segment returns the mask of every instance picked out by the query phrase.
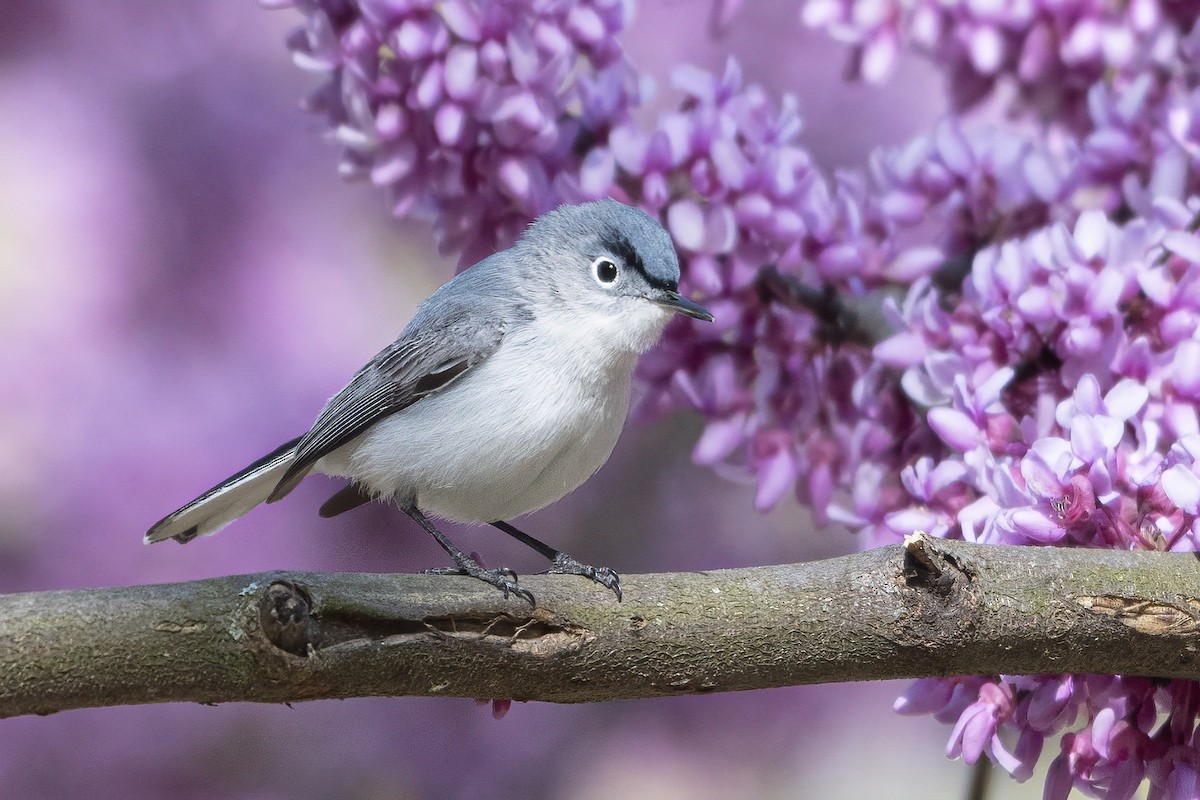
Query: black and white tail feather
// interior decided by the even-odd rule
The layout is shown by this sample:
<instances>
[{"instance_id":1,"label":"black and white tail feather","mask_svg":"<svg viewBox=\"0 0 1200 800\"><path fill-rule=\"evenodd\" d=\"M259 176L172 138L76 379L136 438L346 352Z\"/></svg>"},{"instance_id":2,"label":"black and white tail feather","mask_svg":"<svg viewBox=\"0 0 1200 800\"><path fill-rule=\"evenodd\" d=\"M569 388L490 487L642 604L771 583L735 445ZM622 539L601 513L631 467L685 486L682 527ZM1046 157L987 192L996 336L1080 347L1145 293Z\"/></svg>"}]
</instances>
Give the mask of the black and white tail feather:
<instances>
[{"instance_id":1,"label":"black and white tail feather","mask_svg":"<svg viewBox=\"0 0 1200 800\"><path fill-rule=\"evenodd\" d=\"M180 543L186 543L197 537L216 533L257 506L265 502L276 488L294 459L295 450L301 438L290 441L208 490L186 505L165 517L150 528L144 537L147 544L173 539Z\"/></svg>"}]
</instances>

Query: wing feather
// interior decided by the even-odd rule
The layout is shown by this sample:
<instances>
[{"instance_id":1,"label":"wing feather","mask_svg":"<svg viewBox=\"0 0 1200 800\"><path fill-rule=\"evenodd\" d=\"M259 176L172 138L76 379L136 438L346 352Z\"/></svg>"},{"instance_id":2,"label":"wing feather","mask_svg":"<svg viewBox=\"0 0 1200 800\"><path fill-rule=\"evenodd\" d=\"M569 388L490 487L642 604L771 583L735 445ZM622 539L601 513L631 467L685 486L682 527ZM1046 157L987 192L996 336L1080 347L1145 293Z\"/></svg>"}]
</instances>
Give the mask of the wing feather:
<instances>
[{"instance_id":1,"label":"wing feather","mask_svg":"<svg viewBox=\"0 0 1200 800\"><path fill-rule=\"evenodd\" d=\"M359 371L346 387L331 399L311 429L298 443L294 459L266 502L275 502L290 492L321 458L352 440L380 419L403 410L423 398L437 393L461 378L495 351L503 337L506 327L502 314L481 312L478 303L468 310L462 303L445 302L425 305L396 341L378 354Z\"/></svg>"}]
</instances>

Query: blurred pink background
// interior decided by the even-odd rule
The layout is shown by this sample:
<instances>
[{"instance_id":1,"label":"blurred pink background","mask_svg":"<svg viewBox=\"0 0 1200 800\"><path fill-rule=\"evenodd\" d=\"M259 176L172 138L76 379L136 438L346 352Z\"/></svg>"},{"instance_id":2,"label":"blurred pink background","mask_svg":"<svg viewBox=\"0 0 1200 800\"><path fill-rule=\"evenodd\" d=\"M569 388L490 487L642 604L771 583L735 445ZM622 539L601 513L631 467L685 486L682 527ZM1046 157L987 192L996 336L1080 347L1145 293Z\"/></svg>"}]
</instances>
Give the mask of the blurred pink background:
<instances>
[{"instance_id":1,"label":"blurred pink background","mask_svg":"<svg viewBox=\"0 0 1200 800\"><path fill-rule=\"evenodd\" d=\"M445 564L443 553L399 514L379 505L324 522L315 512L333 485L314 478L283 503L256 511L219 536L188 545L141 545L148 524L306 427L327 397L400 330L419 301L451 274L453 259L436 256L425 224L391 220L381 195L336 178L336 151L297 103L317 82L291 66L282 39L299 17L242 3L82 3L65 0L7 0L0 32L0 505L0 592L187 580L270 569L404 571ZM918 797L962 796L969 773L941 755L949 731L931 720L899 718L889 710L900 684L819 687L574 707L519 703L499 722L468 700L375 699L276 706L151 706L80 711L0 721L0 798L448 798L474 796L537 798ZM698 420L681 417L628 428L611 462L584 488L521 526L589 562L610 565L623 573L729 567L806 560L851 551L856 543L844 530L813 531L794 502L765 517L752 512L752 490L689 463ZM726 33L710 38L707 3L642 2L626 45L635 63L664 87L672 64L686 61L717 69L732 52L742 61L748 81L797 94L806 125L803 141L826 168L861 166L874 146L901 144L943 111L939 85L927 65L910 59L883 89L844 84L845 50L797 26L797 3L748 3ZM488 528L461 528L455 541L521 573L545 568L538 558ZM998 796L1035 796L1041 781L1020 787L998 778Z\"/></svg>"}]
</instances>

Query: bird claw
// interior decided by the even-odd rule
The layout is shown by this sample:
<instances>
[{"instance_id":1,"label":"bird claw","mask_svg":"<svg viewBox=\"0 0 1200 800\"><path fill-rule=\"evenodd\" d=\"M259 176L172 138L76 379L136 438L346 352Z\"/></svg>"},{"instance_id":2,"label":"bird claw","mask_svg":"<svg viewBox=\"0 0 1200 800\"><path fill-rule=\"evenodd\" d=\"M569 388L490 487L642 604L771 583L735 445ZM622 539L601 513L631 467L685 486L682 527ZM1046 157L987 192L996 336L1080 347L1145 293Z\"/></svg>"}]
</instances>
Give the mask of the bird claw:
<instances>
[{"instance_id":1,"label":"bird claw","mask_svg":"<svg viewBox=\"0 0 1200 800\"><path fill-rule=\"evenodd\" d=\"M506 598L511 594L526 601L532 606L536 606L535 596L528 590L519 585L517 573L508 568L486 569L474 561L468 558L455 567L433 568L422 570L422 574L437 575L460 575L474 578L482 581L500 590Z\"/></svg>"},{"instance_id":2,"label":"bird claw","mask_svg":"<svg viewBox=\"0 0 1200 800\"><path fill-rule=\"evenodd\" d=\"M552 566L546 574L559 574L578 575L588 578L612 591L620 603L622 599L619 574L607 567L596 567L584 564L567 554L560 552L555 558Z\"/></svg>"}]
</instances>

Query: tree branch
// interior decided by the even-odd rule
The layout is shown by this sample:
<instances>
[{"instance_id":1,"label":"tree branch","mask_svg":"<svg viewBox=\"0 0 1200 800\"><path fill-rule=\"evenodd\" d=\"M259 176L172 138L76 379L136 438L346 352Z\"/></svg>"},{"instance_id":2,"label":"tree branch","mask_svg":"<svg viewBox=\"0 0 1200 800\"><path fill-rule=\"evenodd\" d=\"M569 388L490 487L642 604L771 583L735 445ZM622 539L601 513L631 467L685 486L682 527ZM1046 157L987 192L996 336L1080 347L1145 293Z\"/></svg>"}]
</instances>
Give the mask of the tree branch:
<instances>
[{"instance_id":1,"label":"tree branch","mask_svg":"<svg viewBox=\"0 0 1200 800\"><path fill-rule=\"evenodd\" d=\"M625 603L588 581L566 576L532 576L521 579L540 599L536 609L470 579L421 575L269 573L164 585L0 595L0 717L94 706L162 702L292 701L363 696L435 695L577 702L736 690L825 682L964 674L1113 673L1200 680L1200 562L1191 554L984 546L914 536L901 545L814 563L709 572L625 576Z\"/></svg>"}]
</instances>

